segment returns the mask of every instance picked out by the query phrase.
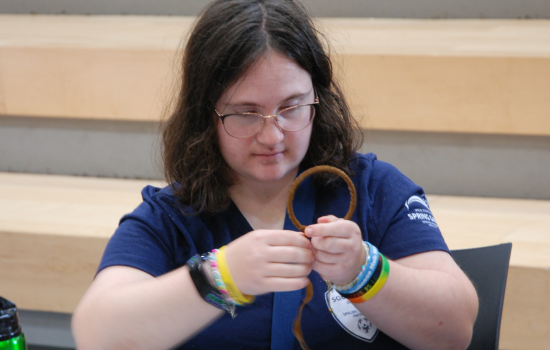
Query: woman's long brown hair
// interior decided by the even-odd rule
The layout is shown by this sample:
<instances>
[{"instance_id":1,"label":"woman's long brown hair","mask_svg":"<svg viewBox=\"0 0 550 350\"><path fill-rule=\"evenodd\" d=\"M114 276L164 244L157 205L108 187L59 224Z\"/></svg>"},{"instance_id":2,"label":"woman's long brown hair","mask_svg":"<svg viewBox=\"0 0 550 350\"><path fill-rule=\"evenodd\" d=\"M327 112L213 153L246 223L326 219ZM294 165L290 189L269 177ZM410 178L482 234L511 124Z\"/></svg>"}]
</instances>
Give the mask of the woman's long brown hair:
<instances>
[{"instance_id":1,"label":"woman's long brown hair","mask_svg":"<svg viewBox=\"0 0 550 350\"><path fill-rule=\"evenodd\" d=\"M311 18L301 4L291 0L219 0L211 3L200 16L189 37L183 55L181 84L174 109L163 128L163 158L165 179L171 184L174 194L189 214L213 214L229 207L230 199L228 189L235 181L231 170L221 155L217 138L214 106L224 91L240 78L258 57L272 50L284 54L309 73L320 102L316 112L309 148L301 165L306 168L318 165L332 165L349 173L348 164L362 141L362 134L337 83L333 80L333 67L321 39L325 38L316 30Z\"/></svg>"}]
</instances>

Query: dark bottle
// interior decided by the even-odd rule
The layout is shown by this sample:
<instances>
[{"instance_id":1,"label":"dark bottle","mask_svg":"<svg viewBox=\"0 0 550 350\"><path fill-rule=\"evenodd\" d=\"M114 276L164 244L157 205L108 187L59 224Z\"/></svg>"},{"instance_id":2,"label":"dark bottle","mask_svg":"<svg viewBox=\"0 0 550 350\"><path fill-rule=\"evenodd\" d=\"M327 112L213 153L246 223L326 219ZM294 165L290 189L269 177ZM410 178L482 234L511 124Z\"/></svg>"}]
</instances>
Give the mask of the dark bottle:
<instances>
[{"instance_id":1,"label":"dark bottle","mask_svg":"<svg viewBox=\"0 0 550 350\"><path fill-rule=\"evenodd\" d=\"M20 325L16 305L10 301L0 297L0 350L27 350L26 341Z\"/></svg>"}]
</instances>

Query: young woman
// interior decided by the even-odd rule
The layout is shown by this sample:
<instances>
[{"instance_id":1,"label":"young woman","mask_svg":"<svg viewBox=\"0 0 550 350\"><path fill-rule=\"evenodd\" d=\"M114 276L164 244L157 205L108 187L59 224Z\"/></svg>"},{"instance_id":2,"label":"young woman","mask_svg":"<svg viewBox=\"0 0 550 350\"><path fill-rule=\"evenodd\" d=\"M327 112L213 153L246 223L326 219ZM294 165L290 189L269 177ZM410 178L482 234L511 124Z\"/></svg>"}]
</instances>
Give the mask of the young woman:
<instances>
[{"instance_id":1,"label":"young woman","mask_svg":"<svg viewBox=\"0 0 550 350\"><path fill-rule=\"evenodd\" d=\"M305 343L312 349L382 349L397 348L428 349L464 349L468 346L477 311L477 295L472 285L452 259L427 204L422 190L389 164L377 160L375 156L357 154L361 134L332 75L331 64L311 20L301 5L291 0L232 0L212 2L199 18L185 47L179 103L164 128L164 157L166 178L171 185L162 189L147 187L142 192L144 201L133 213L126 215L107 246L95 280L73 315L73 329L78 349L156 349L271 348L271 340L274 292L302 290L311 281L314 289L313 300L304 307L301 321ZM350 221L341 219L348 209L350 197L345 182L327 175L308 179L297 190L294 205L300 222L308 226L304 233L298 232L287 216L286 201L291 184L298 174L315 165L330 165L348 172L357 190L357 207ZM192 257L223 247L224 281L229 271L241 302L232 318L234 298L226 297L214 273L219 266ZM367 279L367 262L380 261L378 269ZM217 303L206 297L206 289L222 297ZM325 279L341 288L328 292ZM377 291L365 292L378 283ZM389 271L382 280L382 267ZM221 253L215 254L221 265Z\"/></svg>"}]
</instances>

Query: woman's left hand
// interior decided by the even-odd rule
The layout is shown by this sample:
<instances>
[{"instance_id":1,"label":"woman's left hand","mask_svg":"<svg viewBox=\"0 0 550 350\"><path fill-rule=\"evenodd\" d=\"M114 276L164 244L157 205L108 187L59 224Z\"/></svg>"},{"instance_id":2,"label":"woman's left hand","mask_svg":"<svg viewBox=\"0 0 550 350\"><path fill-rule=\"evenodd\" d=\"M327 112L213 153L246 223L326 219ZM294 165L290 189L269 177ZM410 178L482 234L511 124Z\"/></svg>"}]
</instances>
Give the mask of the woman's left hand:
<instances>
[{"instance_id":1,"label":"woman's left hand","mask_svg":"<svg viewBox=\"0 0 550 350\"><path fill-rule=\"evenodd\" d=\"M323 279L329 280L335 284L345 284L351 281L357 275L365 261L365 250L362 243L362 237L361 232L357 224L351 221L342 219L331 215L318 218L318 223L308 226L305 231L306 237L311 237L311 241L315 256L315 261L312 268L319 273Z\"/></svg>"}]
</instances>

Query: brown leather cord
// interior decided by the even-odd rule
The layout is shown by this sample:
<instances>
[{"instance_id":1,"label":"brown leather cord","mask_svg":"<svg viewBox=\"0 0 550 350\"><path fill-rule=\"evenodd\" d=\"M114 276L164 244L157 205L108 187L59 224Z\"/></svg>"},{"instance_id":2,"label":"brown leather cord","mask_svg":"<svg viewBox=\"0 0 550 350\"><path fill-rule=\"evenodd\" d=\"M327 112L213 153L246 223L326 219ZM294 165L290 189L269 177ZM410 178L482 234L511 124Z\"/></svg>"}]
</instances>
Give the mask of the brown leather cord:
<instances>
[{"instance_id":1,"label":"brown leather cord","mask_svg":"<svg viewBox=\"0 0 550 350\"><path fill-rule=\"evenodd\" d=\"M295 336L298 340L303 350L309 350L309 349L304 339L301 324L301 317L303 309L306 304L310 302L313 296L313 286L310 280L306 288L306 294L305 298L301 303L299 307L298 311L293 324L293 332Z\"/></svg>"},{"instance_id":2,"label":"brown leather cord","mask_svg":"<svg viewBox=\"0 0 550 350\"><path fill-rule=\"evenodd\" d=\"M293 223L300 231L304 232L307 226L302 225L297 219L293 211L293 201L295 192L298 186L304 179L312 174L319 172L328 172L336 174L343 178L346 182L350 191L350 206L348 211L344 218L346 220L350 219L356 207L356 191L352 181L342 170L331 166L322 165L320 166L313 167L303 172L300 176L295 179L291 185L287 199L287 209L290 218ZM306 295L299 308L293 324L293 333L300 343L303 350L309 350L309 349L304 339L301 324L301 318L303 307L313 298L313 287L310 280L306 288Z\"/></svg>"}]
</instances>

